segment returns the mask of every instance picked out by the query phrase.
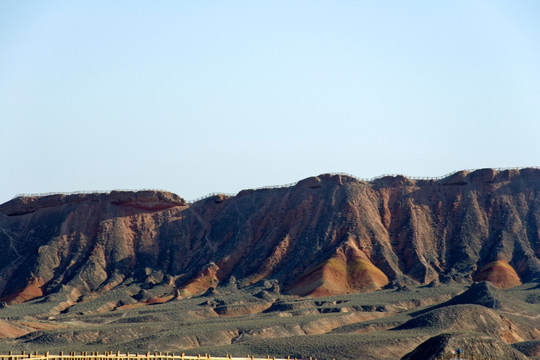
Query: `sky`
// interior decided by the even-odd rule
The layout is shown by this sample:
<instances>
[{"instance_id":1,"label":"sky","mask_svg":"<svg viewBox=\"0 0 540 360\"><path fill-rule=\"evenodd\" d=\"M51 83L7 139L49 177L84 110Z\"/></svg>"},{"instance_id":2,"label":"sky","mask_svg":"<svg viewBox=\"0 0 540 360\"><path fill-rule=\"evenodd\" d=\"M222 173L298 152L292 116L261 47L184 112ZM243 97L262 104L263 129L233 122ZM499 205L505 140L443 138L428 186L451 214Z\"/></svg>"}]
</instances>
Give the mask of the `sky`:
<instances>
[{"instance_id":1,"label":"sky","mask_svg":"<svg viewBox=\"0 0 540 360\"><path fill-rule=\"evenodd\" d=\"M19 194L124 189L165 189L189 200L214 192L235 193L243 189L286 184L324 173L345 172L364 179L392 173L418 177L440 176L462 169L540 166L540 3L536 1L459 0L453 1L205 1L64 1L0 0L0 204Z\"/></svg>"}]
</instances>

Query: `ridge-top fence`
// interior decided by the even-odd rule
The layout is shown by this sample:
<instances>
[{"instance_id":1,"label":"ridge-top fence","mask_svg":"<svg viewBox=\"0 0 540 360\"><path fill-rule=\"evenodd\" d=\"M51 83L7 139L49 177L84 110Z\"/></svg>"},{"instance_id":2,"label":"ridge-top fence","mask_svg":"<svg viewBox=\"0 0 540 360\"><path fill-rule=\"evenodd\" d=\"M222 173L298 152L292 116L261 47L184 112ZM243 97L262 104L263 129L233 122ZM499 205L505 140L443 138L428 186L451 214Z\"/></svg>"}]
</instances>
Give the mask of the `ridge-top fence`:
<instances>
[{"instance_id":1,"label":"ridge-top fence","mask_svg":"<svg viewBox=\"0 0 540 360\"><path fill-rule=\"evenodd\" d=\"M384 174L371 178L364 178L343 172L328 173L331 175L338 175L347 176L363 182L372 182L387 177L403 176L411 180L420 181L439 181L462 171L471 172L478 170L479 169L463 169L440 176L436 177L413 177L400 174ZM109 194L113 191L125 191L129 192L146 191L159 191L168 192L167 190L157 189L118 189L114 190L98 190L84 191L62 192L35 193L23 194L18 194L13 198L24 197L40 197L54 195L70 195L93 194ZM223 195L233 197L237 195L237 193L232 193L214 192L195 199L187 201L186 202L190 204L218 195ZM299 183L297 181L289 184L264 186L250 189L251 190L277 189L293 187ZM540 169L538 166L529 166L525 167L491 168L497 172L512 170L533 169Z\"/></svg>"},{"instance_id":2,"label":"ridge-top fence","mask_svg":"<svg viewBox=\"0 0 540 360\"><path fill-rule=\"evenodd\" d=\"M227 196L229 197L233 197L237 195L237 193L229 193L217 192L213 192L200 197L193 200L187 201L188 203L192 203L206 199L214 196L221 195Z\"/></svg>"},{"instance_id":3,"label":"ridge-top fence","mask_svg":"<svg viewBox=\"0 0 540 360\"><path fill-rule=\"evenodd\" d=\"M469 172L473 172L480 169L463 169L448 173L444 175L435 177L413 177L400 174L384 174L369 178L364 178L343 172L338 172L328 173L331 175L338 175L347 176L363 182L372 182L387 177L403 176L410 180L421 181L439 181L462 171ZM237 195L237 193L226 193L214 192L186 202L191 204L217 195L223 195L233 197ZM292 187L298 184L297 182L281 185L273 185L254 188L249 190L278 189ZM525 167L492 168L490 168L497 172L511 170L534 169L540 169L540 167L534 166L527 166Z\"/></svg>"},{"instance_id":4,"label":"ridge-top fence","mask_svg":"<svg viewBox=\"0 0 540 360\"><path fill-rule=\"evenodd\" d=\"M149 191L153 191L170 192L166 190L158 189L142 188L144 189L125 189L103 190L83 190L68 192L57 192L35 193L24 193L16 194L14 198L21 197L41 197L55 195L63 195L67 196L72 195L76 195L99 194L109 194L114 191L119 192L130 192Z\"/></svg>"},{"instance_id":5,"label":"ridge-top fence","mask_svg":"<svg viewBox=\"0 0 540 360\"><path fill-rule=\"evenodd\" d=\"M460 170L454 171L441 176L433 177L420 177L408 176L401 174L384 174L371 178L362 178L346 173L342 172L334 173L330 173L333 175L343 175L348 176L360 181L370 182L378 180L385 177L390 177L403 176L411 180L429 181L430 180L438 181L463 171L470 173L481 169L462 169ZM518 167L496 168L488 168L498 172L512 170L535 169L540 169L540 167L536 166L527 166L523 167Z\"/></svg>"},{"instance_id":6,"label":"ridge-top fence","mask_svg":"<svg viewBox=\"0 0 540 360\"><path fill-rule=\"evenodd\" d=\"M38 360L289 360L296 359L289 356L286 358L278 358L268 356L264 358L259 358L248 355L245 357L234 357L227 355L224 357L215 357L208 354L192 356L183 354L155 352L153 353L147 352L143 354L137 353L105 352L101 354L98 352L82 352L78 354L74 352L54 354L47 352L40 354L36 352L26 354L24 351L20 354L14 354L10 351L8 355L0 355L0 360L23 360L27 359ZM310 357L309 360L317 360Z\"/></svg>"}]
</instances>

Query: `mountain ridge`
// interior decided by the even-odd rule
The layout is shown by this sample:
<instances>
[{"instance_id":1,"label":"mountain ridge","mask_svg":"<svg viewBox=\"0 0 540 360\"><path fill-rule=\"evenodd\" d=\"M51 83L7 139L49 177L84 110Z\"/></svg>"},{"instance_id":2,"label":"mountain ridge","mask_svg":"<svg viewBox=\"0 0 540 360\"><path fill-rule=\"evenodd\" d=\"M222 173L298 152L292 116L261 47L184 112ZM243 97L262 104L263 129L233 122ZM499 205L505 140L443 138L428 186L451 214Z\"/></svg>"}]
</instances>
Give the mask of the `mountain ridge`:
<instances>
[{"instance_id":1,"label":"mountain ridge","mask_svg":"<svg viewBox=\"0 0 540 360\"><path fill-rule=\"evenodd\" d=\"M18 197L0 205L0 248L4 254L4 261L0 268L0 301L16 303L68 289L76 299L130 281L165 284L168 292L164 297L186 297L214 288L234 275L241 288L265 279L276 279L284 291L290 294L318 296L375 290L387 286L456 281L488 280L503 287L540 279L540 170L535 168L500 170L457 171L446 178L414 180L401 176L386 176L367 182L342 174L325 174L304 179L292 186L240 191L236 196L215 195L190 204L174 193L162 191L113 191L107 194L59 194L42 197Z\"/></svg>"}]
</instances>

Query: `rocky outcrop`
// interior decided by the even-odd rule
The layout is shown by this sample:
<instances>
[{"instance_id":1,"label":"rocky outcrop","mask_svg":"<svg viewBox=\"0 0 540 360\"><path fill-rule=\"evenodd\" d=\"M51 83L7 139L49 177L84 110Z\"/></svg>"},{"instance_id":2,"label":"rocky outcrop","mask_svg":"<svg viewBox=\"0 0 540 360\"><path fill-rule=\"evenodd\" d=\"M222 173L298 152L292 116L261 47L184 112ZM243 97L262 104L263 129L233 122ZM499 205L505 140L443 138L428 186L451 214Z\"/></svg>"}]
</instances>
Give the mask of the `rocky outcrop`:
<instances>
[{"instance_id":1,"label":"rocky outcrop","mask_svg":"<svg viewBox=\"0 0 540 360\"><path fill-rule=\"evenodd\" d=\"M540 340L532 340L530 341L526 341L512 344L512 348L513 347L522 353L532 358L540 358Z\"/></svg>"},{"instance_id":2,"label":"rocky outcrop","mask_svg":"<svg viewBox=\"0 0 540 360\"><path fill-rule=\"evenodd\" d=\"M483 282L475 283L467 290L451 299L447 304L449 305L472 304L480 305L492 309L511 311L515 310L512 306L512 302L507 300L503 295L501 291L491 283L484 280Z\"/></svg>"},{"instance_id":3,"label":"rocky outcrop","mask_svg":"<svg viewBox=\"0 0 540 360\"><path fill-rule=\"evenodd\" d=\"M456 353L458 347L462 352L462 358L466 359L473 358L489 358L498 359L527 360L526 356L505 343L484 335L474 334L459 334L445 333L433 337L424 342L411 352L400 358L403 360L432 360L444 357L453 359L458 357Z\"/></svg>"},{"instance_id":4,"label":"rocky outcrop","mask_svg":"<svg viewBox=\"0 0 540 360\"><path fill-rule=\"evenodd\" d=\"M420 331L430 330L434 333L447 332L455 332L482 333L506 343L512 343L535 339L538 335L538 330L527 328L522 329L508 318L501 316L498 312L479 305L450 305L435 309L414 318L401 325L397 329L401 330L408 329L416 329Z\"/></svg>"},{"instance_id":5,"label":"rocky outcrop","mask_svg":"<svg viewBox=\"0 0 540 360\"><path fill-rule=\"evenodd\" d=\"M111 204L132 207L147 210L162 210L177 206L182 206L186 205L186 201L177 195L172 193L160 191L139 191L135 192L131 191L113 191L109 194L108 199Z\"/></svg>"},{"instance_id":6,"label":"rocky outcrop","mask_svg":"<svg viewBox=\"0 0 540 360\"><path fill-rule=\"evenodd\" d=\"M153 295L157 299L186 297L220 285L235 277L240 288L267 279L277 280L283 293L316 296L375 290L383 287L458 281L487 280L502 288L540 279L540 169L497 171L485 169L471 172L462 171L441 180L412 180L402 176L385 177L369 182L342 175L322 175L302 180L292 187L242 191L236 197L217 196L189 204L176 195L165 192L112 192L108 194L55 195L43 197L16 198L0 206L0 248L3 254L0 266L0 301L18 302L68 289L76 289L81 295L104 292L126 282L163 286L163 293Z\"/></svg>"},{"instance_id":7,"label":"rocky outcrop","mask_svg":"<svg viewBox=\"0 0 540 360\"><path fill-rule=\"evenodd\" d=\"M113 191L109 193L97 194L73 194L69 195L61 194L55 194L44 196L20 196L0 205L0 212L10 216L22 215L35 212L40 209L62 206L68 204L89 203L96 203L102 201L109 201L111 204L134 207L146 210L161 210L176 206L181 206L186 205L185 200L172 193L161 191Z\"/></svg>"}]
</instances>

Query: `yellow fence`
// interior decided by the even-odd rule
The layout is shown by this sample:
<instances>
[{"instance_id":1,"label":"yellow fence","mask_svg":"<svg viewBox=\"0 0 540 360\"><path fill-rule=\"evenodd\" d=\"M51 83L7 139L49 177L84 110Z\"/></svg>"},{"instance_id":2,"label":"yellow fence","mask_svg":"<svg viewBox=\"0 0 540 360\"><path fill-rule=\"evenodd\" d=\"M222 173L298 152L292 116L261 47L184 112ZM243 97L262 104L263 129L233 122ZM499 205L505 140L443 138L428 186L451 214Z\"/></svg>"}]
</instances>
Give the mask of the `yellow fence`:
<instances>
[{"instance_id":1,"label":"yellow fence","mask_svg":"<svg viewBox=\"0 0 540 360\"><path fill-rule=\"evenodd\" d=\"M58 354L51 354L47 352L43 354L33 353L25 353L24 351L20 354L14 354L10 351L8 355L0 355L0 360L24 360L28 359L37 360L292 360L297 358L286 357L288 358L277 358L268 356L264 358L259 358L248 355L245 357L234 357L227 355L224 357L215 357L208 354L192 356L181 354L155 352L153 353L148 352L143 354L137 353L106 352L102 353L94 352L83 352L79 353L71 352L67 355L62 352ZM317 360L310 357L309 360Z\"/></svg>"}]
</instances>

